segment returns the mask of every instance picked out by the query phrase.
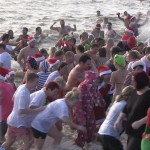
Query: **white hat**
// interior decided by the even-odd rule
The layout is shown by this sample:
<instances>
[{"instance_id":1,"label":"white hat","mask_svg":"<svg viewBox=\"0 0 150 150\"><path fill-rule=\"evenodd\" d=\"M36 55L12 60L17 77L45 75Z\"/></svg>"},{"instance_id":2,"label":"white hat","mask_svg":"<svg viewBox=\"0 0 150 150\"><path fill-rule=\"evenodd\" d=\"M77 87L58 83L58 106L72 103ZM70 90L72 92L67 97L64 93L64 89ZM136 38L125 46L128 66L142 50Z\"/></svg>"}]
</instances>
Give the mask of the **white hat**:
<instances>
[{"instance_id":1,"label":"white hat","mask_svg":"<svg viewBox=\"0 0 150 150\"><path fill-rule=\"evenodd\" d=\"M133 62L131 66L132 70L136 67L139 66L143 66L144 71L146 66L145 63L143 61L139 60L137 61L134 62L134 64Z\"/></svg>"}]
</instances>

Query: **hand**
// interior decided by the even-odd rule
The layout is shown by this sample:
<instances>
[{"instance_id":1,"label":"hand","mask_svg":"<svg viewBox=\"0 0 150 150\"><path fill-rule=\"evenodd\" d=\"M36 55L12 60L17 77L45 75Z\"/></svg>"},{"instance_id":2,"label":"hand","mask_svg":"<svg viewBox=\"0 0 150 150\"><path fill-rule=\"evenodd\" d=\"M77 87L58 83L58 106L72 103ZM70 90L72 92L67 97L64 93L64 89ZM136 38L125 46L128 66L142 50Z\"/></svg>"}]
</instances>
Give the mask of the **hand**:
<instances>
[{"instance_id":1,"label":"hand","mask_svg":"<svg viewBox=\"0 0 150 150\"><path fill-rule=\"evenodd\" d=\"M136 121L132 123L132 128L136 130L141 126L140 122L138 121Z\"/></svg>"},{"instance_id":2,"label":"hand","mask_svg":"<svg viewBox=\"0 0 150 150\"><path fill-rule=\"evenodd\" d=\"M86 128L84 126L80 126L80 125L76 128L79 130L83 132L87 132Z\"/></svg>"}]
</instances>

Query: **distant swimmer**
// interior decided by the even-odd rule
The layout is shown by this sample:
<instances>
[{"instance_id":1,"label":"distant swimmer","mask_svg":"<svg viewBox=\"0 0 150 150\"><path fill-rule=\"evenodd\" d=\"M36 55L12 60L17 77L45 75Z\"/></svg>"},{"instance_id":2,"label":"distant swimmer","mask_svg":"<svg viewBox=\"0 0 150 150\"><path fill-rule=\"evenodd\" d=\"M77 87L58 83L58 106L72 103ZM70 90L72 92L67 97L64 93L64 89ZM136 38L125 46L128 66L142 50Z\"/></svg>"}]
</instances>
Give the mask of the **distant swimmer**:
<instances>
[{"instance_id":1,"label":"distant swimmer","mask_svg":"<svg viewBox=\"0 0 150 150\"><path fill-rule=\"evenodd\" d=\"M100 11L99 10L95 13L97 13L97 17L102 16Z\"/></svg>"},{"instance_id":2,"label":"distant swimmer","mask_svg":"<svg viewBox=\"0 0 150 150\"><path fill-rule=\"evenodd\" d=\"M34 37L38 43L42 41L41 40L45 38L47 36L43 34L42 31L41 27L37 27L36 30L36 34L35 32Z\"/></svg>"},{"instance_id":3,"label":"distant swimmer","mask_svg":"<svg viewBox=\"0 0 150 150\"><path fill-rule=\"evenodd\" d=\"M130 21L130 20L132 16L126 11L124 11L124 17L122 17L121 18L120 13L117 13L119 19L123 21L126 28L127 26L128 28Z\"/></svg>"},{"instance_id":4,"label":"distant swimmer","mask_svg":"<svg viewBox=\"0 0 150 150\"><path fill-rule=\"evenodd\" d=\"M53 23L50 28L52 30L58 31L60 36L62 37L64 34L67 34L71 31L76 31L76 25L72 25L75 27L73 28L69 26L67 26L66 27L65 22L64 20L60 20L60 27L52 27L57 23L55 22Z\"/></svg>"}]
</instances>

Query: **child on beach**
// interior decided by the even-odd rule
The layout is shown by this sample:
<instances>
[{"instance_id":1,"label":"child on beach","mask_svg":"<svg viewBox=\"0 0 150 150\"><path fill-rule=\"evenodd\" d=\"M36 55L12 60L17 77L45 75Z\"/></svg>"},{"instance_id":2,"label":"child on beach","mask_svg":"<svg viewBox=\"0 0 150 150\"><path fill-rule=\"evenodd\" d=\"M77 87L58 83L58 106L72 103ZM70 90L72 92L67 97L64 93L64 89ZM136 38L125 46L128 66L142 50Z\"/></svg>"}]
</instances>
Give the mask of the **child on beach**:
<instances>
[{"instance_id":1,"label":"child on beach","mask_svg":"<svg viewBox=\"0 0 150 150\"><path fill-rule=\"evenodd\" d=\"M43 145L45 141L45 139L47 135L53 138L54 140L54 146L60 144L62 137L62 135L54 125L57 122L60 120L68 124L72 127L82 131L82 132L86 132L86 129L82 126L76 124L71 121L69 117L69 109L71 109L80 99L80 90L79 92L78 88L73 88L72 91L68 92L65 96L64 98L55 100L55 101L47 105L46 109L43 112L39 113L33 121L31 127L32 125L32 129L34 138L35 146L35 150L42 150Z\"/></svg>"},{"instance_id":2,"label":"child on beach","mask_svg":"<svg viewBox=\"0 0 150 150\"><path fill-rule=\"evenodd\" d=\"M21 139L23 141L23 145L21 146L22 150L29 150L31 144L32 138L30 130L31 118L29 114L36 113L41 111L45 109L45 106L40 107L35 109L29 108L30 100L30 92L37 86L38 80L38 75L34 73L30 73L27 75L26 84L20 85L15 93L13 97L14 103L13 109L11 113L8 117L7 121L8 127L6 135L6 141L1 145L0 149L4 150L7 149L15 142L17 137Z\"/></svg>"},{"instance_id":3,"label":"child on beach","mask_svg":"<svg viewBox=\"0 0 150 150\"><path fill-rule=\"evenodd\" d=\"M123 150L123 147L119 139L120 135L123 130L122 121L119 125L119 127L118 129L114 128L114 124L118 117L120 113L123 109L127 102L128 98L131 94L134 88L131 86L127 86L129 87L124 88L119 96L117 96L115 101L111 107L108 113L106 118L102 124L98 132L98 140L100 140L102 144L104 150Z\"/></svg>"}]
</instances>

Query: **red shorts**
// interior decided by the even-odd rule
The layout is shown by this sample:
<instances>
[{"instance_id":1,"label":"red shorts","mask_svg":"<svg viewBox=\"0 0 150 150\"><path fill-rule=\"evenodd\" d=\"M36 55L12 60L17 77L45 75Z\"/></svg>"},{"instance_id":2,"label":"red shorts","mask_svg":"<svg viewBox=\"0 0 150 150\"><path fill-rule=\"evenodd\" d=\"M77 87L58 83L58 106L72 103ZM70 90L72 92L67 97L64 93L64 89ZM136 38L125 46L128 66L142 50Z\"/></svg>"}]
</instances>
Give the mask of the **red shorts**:
<instances>
[{"instance_id":1,"label":"red shorts","mask_svg":"<svg viewBox=\"0 0 150 150\"><path fill-rule=\"evenodd\" d=\"M31 135L31 129L30 128L22 127L18 127L20 128L13 127L9 125L8 126L6 136L16 137L20 137L28 135Z\"/></svg>"}]
</instances>

